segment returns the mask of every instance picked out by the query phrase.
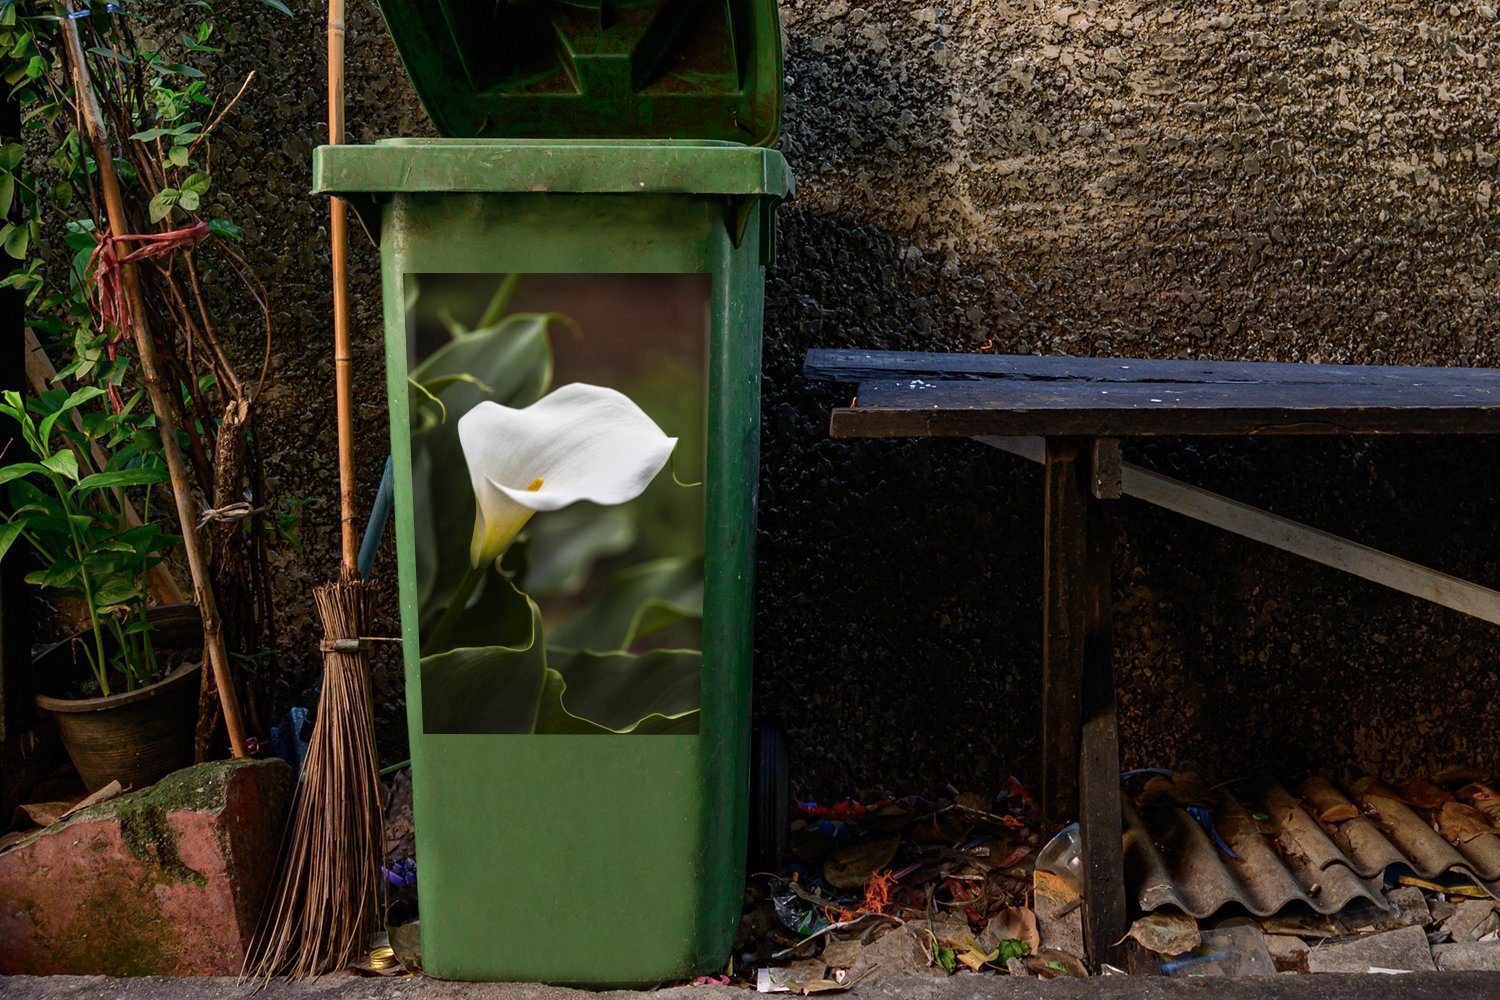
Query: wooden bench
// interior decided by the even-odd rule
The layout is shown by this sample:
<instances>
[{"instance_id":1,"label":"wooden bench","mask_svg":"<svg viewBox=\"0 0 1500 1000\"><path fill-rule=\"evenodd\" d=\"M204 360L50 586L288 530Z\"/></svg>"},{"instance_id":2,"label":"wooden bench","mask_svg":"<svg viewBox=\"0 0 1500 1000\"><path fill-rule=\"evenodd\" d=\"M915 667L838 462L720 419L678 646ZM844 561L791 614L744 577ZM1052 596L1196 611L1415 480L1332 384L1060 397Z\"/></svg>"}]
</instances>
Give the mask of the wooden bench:
<instances>
[{"instance_id":1,"label":"wooden bench","mask_svg":"<svg viewBox=\"0 0 1500 1000\"><path fill-rule=\"evenodd\" d=\"M1080 823L1084 862L1083 909L1086 947L1092 962L1104 961L1128 928L1124 880L1117 712L1112 653L1110 575L1105 532L1109 501L1130 496L1499 625L1500 593L1124 462L1119 439L1132 436L1500 434L1500 369L1400 367L815 350L806 357L807 378L851 385L854 399L831 413L830 432L834 438L969 437L1043 464L1045 476L1041 807L1047 834L1076 818Z\"/></svg>"}]
</instances>

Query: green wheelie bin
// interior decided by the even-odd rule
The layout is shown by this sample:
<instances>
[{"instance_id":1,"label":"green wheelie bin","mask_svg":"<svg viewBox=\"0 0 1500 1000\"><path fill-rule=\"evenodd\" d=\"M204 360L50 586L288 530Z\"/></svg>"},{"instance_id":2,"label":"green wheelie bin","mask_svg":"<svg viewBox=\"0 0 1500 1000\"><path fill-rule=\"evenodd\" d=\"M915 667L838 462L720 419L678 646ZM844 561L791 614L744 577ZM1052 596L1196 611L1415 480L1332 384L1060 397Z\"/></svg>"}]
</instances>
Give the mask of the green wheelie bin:
<instances>
[{"instance_id":1,"label":"green wheelie bin","mask_svg":"<svg viewBox=\"0 0 1500 1000\"><path fill-rule=\"evenodd\" d=\"M760 347L764 272L773 252L774 208L791 193L791 176L774 143L780 121L781 49L775 2L380 0L386 22L440 137L319 148L314 155L314 189L349 201L381 248L402 631L414 795L423 969L437 978L626 985L679 979L725 967L739 918L746 848L754 519L758 456Z\"/></svg>"}]
</instances>

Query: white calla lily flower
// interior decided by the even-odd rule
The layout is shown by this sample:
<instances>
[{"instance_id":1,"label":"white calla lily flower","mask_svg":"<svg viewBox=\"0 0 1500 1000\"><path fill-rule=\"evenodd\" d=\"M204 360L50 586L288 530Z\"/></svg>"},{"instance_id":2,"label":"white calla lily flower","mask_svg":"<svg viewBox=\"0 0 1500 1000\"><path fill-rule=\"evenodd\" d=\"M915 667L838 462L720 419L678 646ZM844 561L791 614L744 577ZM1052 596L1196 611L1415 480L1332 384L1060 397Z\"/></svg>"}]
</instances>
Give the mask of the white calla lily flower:
<instances>
[{"instance_id":1,"label":"white calla lily flower","mask_svg":"<svg viewBox=\"0 0 1500 1000\"><path fill-rule=\"evenodd\" d=\"M620 505L638 497L666 464L678 440L667 436L630 398L613 389L574 382L557 389L526 408L510 408L494 402L479 403L460 418L456 427L476 498L476 521L471 546L471 562L476 568L498 559L535 512L557 510L583 500L603 505Z\"/></svg>"}]
</instances>

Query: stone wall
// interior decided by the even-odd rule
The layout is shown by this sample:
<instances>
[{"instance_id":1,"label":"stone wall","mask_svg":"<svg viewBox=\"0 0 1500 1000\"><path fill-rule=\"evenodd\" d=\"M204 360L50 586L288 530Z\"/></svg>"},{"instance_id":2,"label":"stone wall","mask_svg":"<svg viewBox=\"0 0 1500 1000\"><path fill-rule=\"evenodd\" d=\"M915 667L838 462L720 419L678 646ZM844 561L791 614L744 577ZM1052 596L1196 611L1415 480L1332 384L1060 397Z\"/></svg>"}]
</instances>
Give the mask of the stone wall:
<instances>
[{"instance_id":1,"label":"stone wall","mask_svg":"<svg viewBox=\"0 0 1500 1000\"><path fill-rule=\"evenodd\" d=\"M884 784L901 791L993 786L1008 772L1036 779L1041 487L1035 468L968 442L828 442L825 412L840 392L803 384L799 358L815 346L1419 364L1497 364L1500 245L1492 202L1500 151L1496 13L1487 4L1316 0L946 4L783 2L788 77L783 147L798 176L799 199L780 214L780 258L769 277L757 625L756 710L786 722L798 791L822 797ZM1486 717L1497 698L1500 631L1124 500L1115 581L1127 762L1196 766L1224 778L1266 767L1288 777L1302 767L1417 769L1451 759L1500 766L1500 743ZM230 188L277 301L278 362L268 425L274 488L282 497L311 497L303 552L285 556L283 695L293 697L317 679L316 632L308 589L337 563L324 206L308 195L310 148L322 139L321 8L299 2L295 21L255 11L231 47L232 70L261 69L239 118ZM1130 445L1133 460L1489 585L1500 585L1494 440ZM353 140L430 133L371 2L350 9L350 129ZM373 492L385 435L376 255L362 239L354 259L363 480ZM385 756L404 757L395 662L382 662ZM395 627L388 560L383 627Z\"/></svg>"}]
</instances>

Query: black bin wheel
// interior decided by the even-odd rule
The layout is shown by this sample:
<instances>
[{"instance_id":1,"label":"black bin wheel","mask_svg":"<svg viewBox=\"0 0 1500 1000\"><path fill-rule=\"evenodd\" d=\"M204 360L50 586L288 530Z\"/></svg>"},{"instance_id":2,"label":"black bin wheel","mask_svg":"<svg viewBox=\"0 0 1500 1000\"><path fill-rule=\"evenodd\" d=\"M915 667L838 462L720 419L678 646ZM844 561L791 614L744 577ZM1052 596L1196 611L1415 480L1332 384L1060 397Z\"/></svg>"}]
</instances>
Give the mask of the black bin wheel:
<instances>
[{"instance_id":1,"label":"black bin wheel","mask_svg":"<svg viewBox=\"0 0 1500 1000\"><path fill-rule=\"evenodd\" d=\"M747 861L751 872L779 872L785 860L789 822L789 785L786 740L783 728L774 719L755 723L752 733L749 812L750 824Z\"/></svg>"}]
</instances>

